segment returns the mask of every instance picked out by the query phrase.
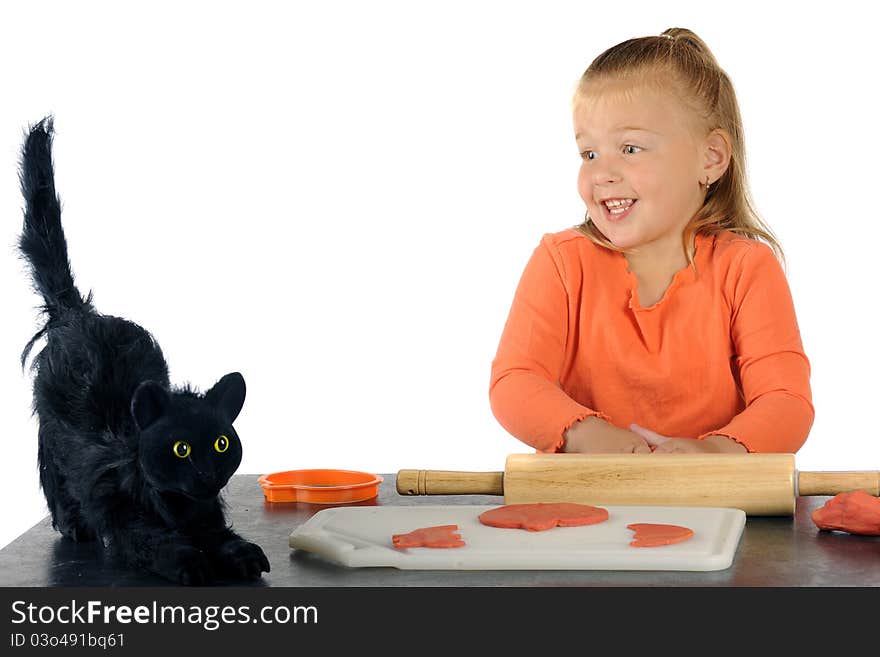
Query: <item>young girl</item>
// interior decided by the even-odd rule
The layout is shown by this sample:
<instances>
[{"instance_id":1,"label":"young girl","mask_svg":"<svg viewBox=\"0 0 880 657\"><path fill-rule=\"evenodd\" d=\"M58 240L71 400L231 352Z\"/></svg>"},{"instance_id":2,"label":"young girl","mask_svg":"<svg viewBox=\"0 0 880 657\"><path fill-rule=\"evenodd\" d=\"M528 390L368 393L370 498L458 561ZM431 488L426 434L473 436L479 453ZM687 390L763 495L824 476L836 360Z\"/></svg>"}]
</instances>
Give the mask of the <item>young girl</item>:
<instances>
[{"instance_id":1,"label":"young girl","mask_svg":"<svg viewBox=\"0 0 880 657\"><path fill-rule=\"evenodd\" d=\"M490 399L495 417L510 433L541 452L796 452L805 441L813 420L808 364L801 342L791 295L780 262L781 248L753 210L747 188L741 120L733 86L703 41L689 30L673 28L660 35L629 40L609 49L594 60L579 82L573 104L575 139L582 159L577 187L587 209L585 221L575 228L544 236L523 271L492 367Z\"/></svg>"}]
</instances>

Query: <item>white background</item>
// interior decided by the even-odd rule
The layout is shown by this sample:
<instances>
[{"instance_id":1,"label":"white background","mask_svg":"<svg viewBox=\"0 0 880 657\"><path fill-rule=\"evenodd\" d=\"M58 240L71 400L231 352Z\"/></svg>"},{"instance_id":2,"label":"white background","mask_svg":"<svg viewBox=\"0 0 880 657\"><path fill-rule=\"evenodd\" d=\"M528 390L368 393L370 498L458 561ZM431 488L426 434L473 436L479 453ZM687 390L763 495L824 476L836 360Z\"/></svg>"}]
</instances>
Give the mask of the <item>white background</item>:
<instances>
[{"instance_id":1,"label":"white background","mask_svg":"<svg viewBox=\"0 0 880 657\"><path fill-rule=\"evenodd\" d=\"M24 129L50 111L56 115L55 169L73 268L82 292L92 289L98 310L132 319L152 331L164 349L174 383L190 382L204 390L226 372L240 370L248 382L248 398L236 426L245 447L239 474L326 466L391 474L402 468L501 470L507 453L532 451L500 429L488 406L489 369L518 278L540 235L572 226L584 215L575 187L578 164L569 115L570 96L580 74L598 53L617 42L676 26L689 27L705 39L735 83L742 108L753 192L759 209L783 243L804 343L812 364L816 424L797 461L800 470L880 469L880 456L873 412L877 408L876 287L878 113L875 99L878 21L854 3L762 3L732 12L709 2L445 2L55 3L4 3L0 12L0 60L3 64L0 128L0 392L3 425L0 464L0 545L7 544L46 514L36 469L36 423L30 414L30 376L18 365L21 349L37 328L37 305L14 247L22 216L16 165Z\"/></svg>"}]
</instances>

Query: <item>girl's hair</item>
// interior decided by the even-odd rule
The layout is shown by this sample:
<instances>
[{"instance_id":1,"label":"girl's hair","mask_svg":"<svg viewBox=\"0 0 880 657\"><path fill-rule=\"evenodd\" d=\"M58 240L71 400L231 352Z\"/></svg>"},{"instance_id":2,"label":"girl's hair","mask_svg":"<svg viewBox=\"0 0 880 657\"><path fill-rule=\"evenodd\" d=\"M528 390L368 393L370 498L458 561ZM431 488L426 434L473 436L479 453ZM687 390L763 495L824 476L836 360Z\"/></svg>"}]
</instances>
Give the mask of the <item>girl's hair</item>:
<instances>
[{"instance_id":1,"label":"girl's hair","mask_svg":"<svg viewBox=\"0 0 880 657\"><path fill-rule=\"evenodd\" d=\"M748 189L742 121L733 85L705 43L692 31L682 28L669 28L660 35L630 39L608 49L594 60L580 78L574 98L575 107L586 94L588 84L613 79L629 79L657 86L675 84L675 91L688 109L694 112L706 128L706 134L719 127L730 136L732 150L729 168L710 188L703 205L686 226L683 236L684 251L690 259L690 245L696 233L713 234L726 230L768 243L780 260L784 260L782 249L769 227L762 221L756 211ZM598 244L620 252L596 227L588 215L577 229Z\"/></svg>"}]
</instances>

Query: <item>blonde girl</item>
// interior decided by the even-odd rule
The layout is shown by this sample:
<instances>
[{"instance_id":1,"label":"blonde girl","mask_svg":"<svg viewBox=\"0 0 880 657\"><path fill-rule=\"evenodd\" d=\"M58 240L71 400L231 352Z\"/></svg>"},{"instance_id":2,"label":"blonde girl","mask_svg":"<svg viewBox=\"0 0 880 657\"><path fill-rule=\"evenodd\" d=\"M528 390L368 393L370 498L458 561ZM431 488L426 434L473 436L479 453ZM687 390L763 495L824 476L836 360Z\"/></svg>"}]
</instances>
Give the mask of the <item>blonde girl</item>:
<instances>
[{"instance_id":1,"label":"blonde girl","mask_svg":"<svg viewBox=\"0 0 880 657\"><path fill-rule=\"evenodd\" d=\"M489 399L496 418L511 434L541 452L795 452L804 443L813 420L808 361L803 349L790 291L780 261L783 250L752 207L747 185L742 124L733 85L704 42L688 29L672 28L660 35L632 39L612 47L595 59L580 79L573 102L574 134L581 160L577 187L587 209L583 224L543 237L522 274L492 367Z\"/></svg>"}]
</instances>

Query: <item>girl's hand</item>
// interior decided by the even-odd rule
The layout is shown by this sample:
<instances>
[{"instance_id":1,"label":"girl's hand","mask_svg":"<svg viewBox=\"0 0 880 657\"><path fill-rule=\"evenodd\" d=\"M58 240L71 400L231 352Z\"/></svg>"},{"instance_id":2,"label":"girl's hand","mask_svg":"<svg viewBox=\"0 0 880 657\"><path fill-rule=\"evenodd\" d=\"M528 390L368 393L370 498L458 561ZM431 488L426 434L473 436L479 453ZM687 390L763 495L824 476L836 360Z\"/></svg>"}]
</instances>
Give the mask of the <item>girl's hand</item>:
<instances>
[{"instance_id":1,"label":"girl's hand","mask_svg":"<svg viewBox=\"0 0 880 657\"><path fill-rule=\"evenodd\" d=\"M741 444L725 436L719 435L711 435L702 440L698 440L693 438L667 437L633 423L629 430L642 437L651 448L654 453L746 453L747 449Z\"/></svg>"},{"instance_id":2,"label":"girl's hand","mask_svg":"<svg viewBox=\"0 0 880 657\"><path fill-rule=\"evenodd\" d=\"M563 451L567 453L650 453L651 449L649 445L640 435L615 426L595 416L590 416L576 423L566 432Z\"/></svg>"}]
</instances>

